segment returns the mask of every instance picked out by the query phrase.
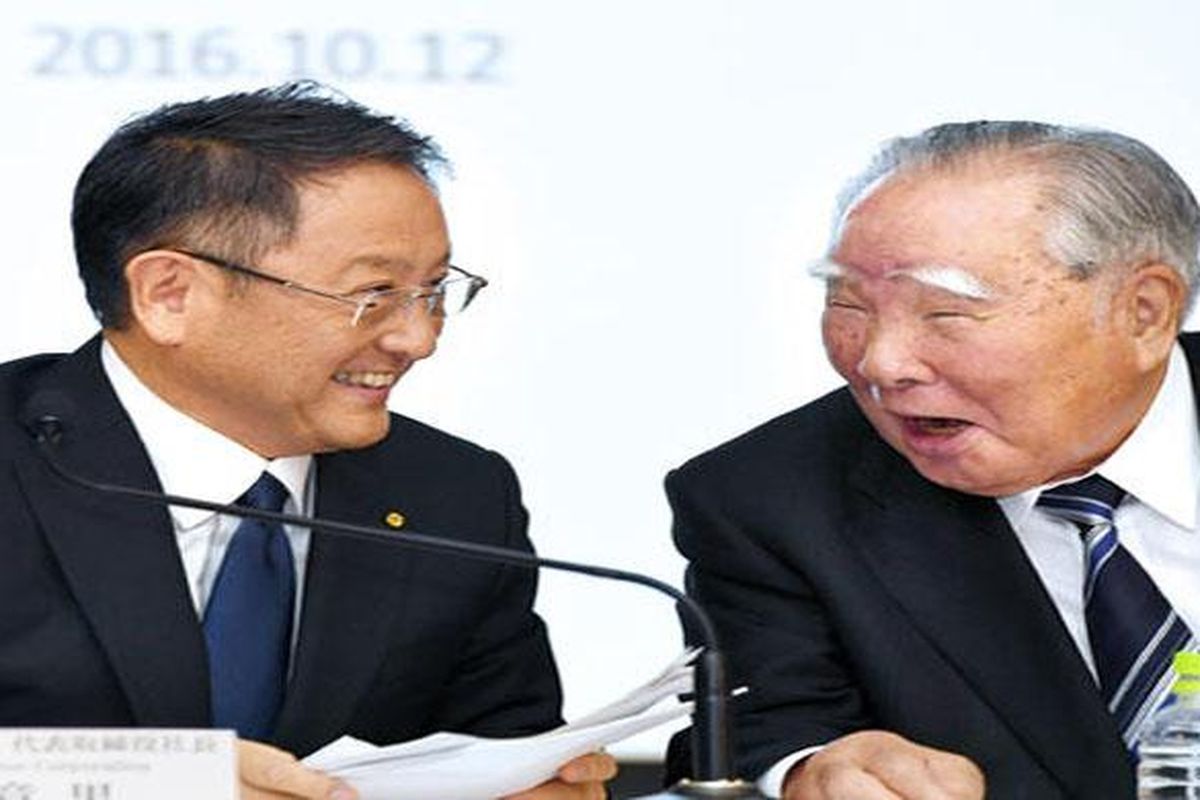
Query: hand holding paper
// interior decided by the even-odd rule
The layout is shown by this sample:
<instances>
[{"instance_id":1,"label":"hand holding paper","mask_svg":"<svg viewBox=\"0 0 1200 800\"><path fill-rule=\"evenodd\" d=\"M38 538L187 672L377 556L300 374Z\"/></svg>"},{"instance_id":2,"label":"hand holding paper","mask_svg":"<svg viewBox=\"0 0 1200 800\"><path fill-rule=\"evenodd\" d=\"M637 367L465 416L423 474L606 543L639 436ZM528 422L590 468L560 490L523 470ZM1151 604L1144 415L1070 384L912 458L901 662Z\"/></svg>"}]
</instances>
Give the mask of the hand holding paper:
<instances>
[{"instance_id":1,"label":"hand holding paper","mask_svg":"<svg viewBox=\"0 0 1200 800\"><path fill-rule=\"evenodd\" d=\"M578 757L569 762L558 770L556 777L533 788L508 797L503 800L603 800L606 796L605 782L613 778L617 773L616 760L606 753L598 752Z\"/></svg>"},{"instance_id":2,"label":"hand holding paper","mask_svg":"<svg viewBox=\"0 0 1200 800\"><path fill-rule=\"evenodd\" d=\"M304 800L356 800L357 796L353 790L341 781L302 765L289 753L258 742L238 739L236 743L236 751L240 800L290 800L295 797Z\"/></svg>"},{"instance_id":3,"label":"hand holding paper","mask_svg":"<svg viewBox=\"0 0 1200 800\"><path fill-rule=\"evenodd\" d=\"M378 747L346 736L308 757L303 763L346 781L359 792L361 800L493 800L529 790L554 778L559 769L571 760L689 713L692 704L681 702L676 695L692 689L690 662L695 652L688 651L677 658L655 678L607 706L555 730L533 736L510 739L489 739L454 733L438 733L404 744Z\"/></svg>"}]
</instances>

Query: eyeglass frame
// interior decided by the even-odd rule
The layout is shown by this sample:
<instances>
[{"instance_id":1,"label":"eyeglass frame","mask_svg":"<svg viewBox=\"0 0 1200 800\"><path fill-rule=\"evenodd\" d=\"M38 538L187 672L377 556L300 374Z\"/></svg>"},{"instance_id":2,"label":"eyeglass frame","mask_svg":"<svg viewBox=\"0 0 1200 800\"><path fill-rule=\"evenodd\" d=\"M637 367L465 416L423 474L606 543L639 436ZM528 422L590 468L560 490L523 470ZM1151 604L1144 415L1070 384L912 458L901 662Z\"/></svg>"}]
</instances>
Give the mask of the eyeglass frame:
<instances>
[{"instance_id":1,"label":"eyeglass frame","mask_svg":"<svg viewBox=\"0 0 1200 800\"><path fill-rule=\"evenodd\" d=\"M445 296L445 287L452 282L470 281L465 299L459 311L465 310L484 287L489 283L487 279L452 264L447 265L448 273L433 287L427 289L401 288L367 290L363 292L340 294L319 289L232 261L201 252L180 248L168 248L173 251L231 272L255 278L300 292L354 306L355 310L351 322L351 327L357 327L367 311L379 302L379 298L403 295L406 300L403 307L408 308L417 300L426 300L425 309L431 316L435 314L438 299Z\"/></svg>"}]
</instances>

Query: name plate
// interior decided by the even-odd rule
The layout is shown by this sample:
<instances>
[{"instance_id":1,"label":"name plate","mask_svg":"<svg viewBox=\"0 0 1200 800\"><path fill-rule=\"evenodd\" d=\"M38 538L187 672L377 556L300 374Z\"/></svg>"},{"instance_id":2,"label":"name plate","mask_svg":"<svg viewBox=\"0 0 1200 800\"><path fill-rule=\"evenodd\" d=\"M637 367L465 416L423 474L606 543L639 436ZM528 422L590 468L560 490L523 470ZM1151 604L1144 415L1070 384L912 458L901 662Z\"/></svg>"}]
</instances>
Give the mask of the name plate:
<instances>
[{"instance_id":1,"label":"name plate","mask_svg":"<svg viewBox=\"0 0 1200 800\"><path fill-rule=\"evenodd\" d=\"M0 728L0 800L223 800L237 800L236 758L233 732L203 729L63 728Z\"/></svg>"}]
</instances>

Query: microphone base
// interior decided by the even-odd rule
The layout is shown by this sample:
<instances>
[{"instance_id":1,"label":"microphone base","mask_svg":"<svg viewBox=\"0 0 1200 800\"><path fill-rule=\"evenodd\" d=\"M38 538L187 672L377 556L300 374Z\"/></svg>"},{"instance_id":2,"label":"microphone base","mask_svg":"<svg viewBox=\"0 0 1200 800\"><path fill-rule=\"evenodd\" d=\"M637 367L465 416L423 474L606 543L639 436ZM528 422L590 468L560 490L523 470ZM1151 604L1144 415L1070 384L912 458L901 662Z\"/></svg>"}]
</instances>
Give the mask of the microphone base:
<instances>
[{"instance_id":1,"label":"microphone base","mask_svg":"<svg viewBox=\"0 0 1200 800\"><path fill-rule=\"evenodd\" d=\"M758 789L756 784L738 780L695 781L687 779L683 779L664 791L659 793L639 797L632 800L673 800L687 798L716 798L720 800L765 800L765 796Z\"/></svg>"}]
</instances>

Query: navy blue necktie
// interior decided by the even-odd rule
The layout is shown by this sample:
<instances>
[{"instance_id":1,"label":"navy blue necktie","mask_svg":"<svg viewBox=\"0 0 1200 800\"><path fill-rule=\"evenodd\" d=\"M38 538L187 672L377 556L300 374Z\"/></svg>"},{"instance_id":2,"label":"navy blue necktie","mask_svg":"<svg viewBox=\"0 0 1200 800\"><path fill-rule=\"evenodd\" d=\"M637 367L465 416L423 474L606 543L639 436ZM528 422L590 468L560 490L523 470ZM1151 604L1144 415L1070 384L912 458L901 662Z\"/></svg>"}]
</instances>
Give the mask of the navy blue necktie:
<instances>
[{"instance_id":1,"label":"navy blue necktie","mask_svg":"<svg viewBox=\"0 0 1200 800\"><path fill-rule=\"evenodd\" d=\"M282 702L287 678L295 589L294 557L281 524L243 518L232 537L210 595L204 617L203 626L208 649L214 727L234 728L242 738L263 739L270 734ZM288 492L276 478L265 472L236 503L261 510L281 511Z\"/></svg>"},{"instance_id":2,"label":"navy blue necktie","mask_svg":"<svg viewBox=\"0 0 1200 800\"><path fill-rule=\"evenodd\" d=\"M1078 524L1086 548L1085 613L1089 638L1102 694L1115 718L1128 747L1133 751L1144 720L1165 701L1174 675L1169 668L1174 654L1193 645L1191 632L1137 561L1118 543L1113 511L1125 496L1124 491L1097 474L1082 480L1043 492L1036 503L1050 513Z\"/></svg>"}]
</instances>

